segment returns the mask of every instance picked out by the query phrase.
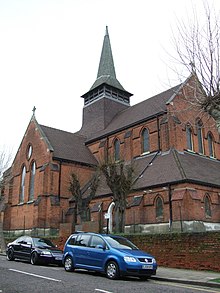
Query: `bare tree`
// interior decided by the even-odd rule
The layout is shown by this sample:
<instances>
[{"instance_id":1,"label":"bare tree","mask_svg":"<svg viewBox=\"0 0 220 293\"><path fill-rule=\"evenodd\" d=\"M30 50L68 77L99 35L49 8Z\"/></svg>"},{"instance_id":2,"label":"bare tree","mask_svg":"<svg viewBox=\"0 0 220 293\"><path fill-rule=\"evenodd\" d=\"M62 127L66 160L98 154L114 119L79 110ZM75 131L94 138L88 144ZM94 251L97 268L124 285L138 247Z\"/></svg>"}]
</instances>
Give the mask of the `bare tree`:
<instances>
[{"instance_id":1,"label":"bare tree","mask_svg":"<svg viewBox=\"0 0 220 293\"><path fill-rule=\"evenodd\" d=\"M134 170L132 165L126 165L122 161L118 163L110 162L102 164L100 167L105 176L107 184L111 190L113 194L113 198L115 205L115 232L118 233L124 232L125 222L125 214L127 203L127 196L131 191L133 184L133 176Z\"/></svg>"},{"instance_id":2,"label":"bare tree","mask_svg":"<svg viewBox=\"0 0 220 293\"><path fill-rule=\"evenodd\" d=\"M11 152L6 151L6 147L2 147L1 149L0 147L0 190L3 186L3 176L4 170L5 172L7 168L8 168L11 161Z\"/></svg>"},{"instance_id":3,"label":"bare tree","mask_svg":"<svg viewBox=\"0 0 220 293\"><path fill-rule=\"evenodd\" d=\"M2 202L4 205L4 197L2 197L2 192L4 189L4 178L3 176L4 172L9 166L11 159L11 153L7 152L5 147L4 147L0 149L0 206ZM4 252L6 248L6 246L3 231L3 224L0 216L0 251ZM0 212L1 214L1 210Z\"/></svg>"},{"instance_id":4,"label":"bare tree","mask_svg":"<svg viewBox=\"0 0 220 293\"><path fill-rule=\"evenodd\" d=\"M89 204L94 197L97 189L99 180L99 176L98 172L96 172L92 179L87 185L85 189L90 191L88 193L84 198L83 195L83 190L80 185L79 179L75 173L71 173L69 184L69 190L71 193L75 202L75 206L77 215L81 216L80 217L81 222L88 220L87 215L87 210L89 206Z\"/></svg>"},{"instance_id":5,"label":"bare tree","mask_svg":"<svg viewBox=\"0 0 220 293\"><path fill-rule=\"evenodd\" d=\"M207 3L204 0L204 10L205 20L203 24L198 19L196 13L194 13L194 19L187 24L183 23L178 23L178 32L177 37L174 37L174 42L179 62L184 65L186 69L196 77L194 80L194 85L197 90L191 90L189 95L185 94L185 97L191 106L194 106L208 113L215 120L218 131L220 134L220 43L220 22L219 17L213 9L211 10Z\"/></svg>"}]
</instances>

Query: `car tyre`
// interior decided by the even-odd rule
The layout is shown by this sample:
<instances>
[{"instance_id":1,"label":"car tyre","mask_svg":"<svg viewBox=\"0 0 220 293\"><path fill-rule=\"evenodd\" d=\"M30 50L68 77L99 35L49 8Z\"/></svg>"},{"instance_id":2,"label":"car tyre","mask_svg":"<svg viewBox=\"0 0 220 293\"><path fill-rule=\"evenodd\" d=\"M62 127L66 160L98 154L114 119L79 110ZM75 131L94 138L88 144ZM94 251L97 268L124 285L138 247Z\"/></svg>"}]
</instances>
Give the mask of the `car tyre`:
<instances>
[{"instance_id":1,"label":"car tyre","mask_svg":"<svg viewBox=\"0 0 220 293\"><path fill-rule=\"evenodd\" d=\"M7 260L12 261L15 259L13 250L11 247L7 252L6 256Z\"/></svg>"},{"instance_id":2,"label":"car tyre","mask_svg":"<svg viewBox=\"0 0 220 293\"><path fill-rule=\"evenodd\" d=\"M107 278L111 279L115 279L114 280L119 278L120 274L119 273L119 269L118 264L114 261L109 261L106 266L106 274Z\"/></svg>"},{"instance_id":3,"label":"car tyre","mask_svg":"<svg viewBox=\"0 0 220 293\"><path fill-rule=\"evenodd\" d=\"M67 272L71 272L74 271L74 267L73 260L71 256L67 256L64 261L64 267Z\"/></svg>"},{"instance_id":4,"label":"car tyre","mask_svg":"<svg viewBox=\"0 0 220 293\"><path fill-rule=\"evenodd\" d=\"M31 255L30 261L32 265L37 265L39 262L39 258L37 253L35 252L34 251Z\"/></svg>"}]
</instances>

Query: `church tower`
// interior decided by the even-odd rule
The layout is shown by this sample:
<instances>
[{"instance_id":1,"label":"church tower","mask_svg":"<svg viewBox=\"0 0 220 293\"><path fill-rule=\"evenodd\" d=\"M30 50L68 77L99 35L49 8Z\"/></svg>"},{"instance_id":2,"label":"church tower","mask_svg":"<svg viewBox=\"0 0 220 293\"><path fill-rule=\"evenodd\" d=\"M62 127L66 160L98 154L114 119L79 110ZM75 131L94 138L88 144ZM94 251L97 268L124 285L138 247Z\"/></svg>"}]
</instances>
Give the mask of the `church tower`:
<instances>
[{"instance_id":1,"label":"church tower","mask_svg":"<svg viewBox=\"0 0 220 293\"><path fill-rule=\"evenodd\" d=\"M83 116L83 120L82 127L79 133L88 137L96 132L100 131L106 128L116 114L130 106L130 97L133 95L125 90L117 79L116 76L113 58L108 30L108 27L106 27L106 32L104 38L100 61L96 80L88 92L81 96L84 100Z\"/></svg>"}]
</instances>

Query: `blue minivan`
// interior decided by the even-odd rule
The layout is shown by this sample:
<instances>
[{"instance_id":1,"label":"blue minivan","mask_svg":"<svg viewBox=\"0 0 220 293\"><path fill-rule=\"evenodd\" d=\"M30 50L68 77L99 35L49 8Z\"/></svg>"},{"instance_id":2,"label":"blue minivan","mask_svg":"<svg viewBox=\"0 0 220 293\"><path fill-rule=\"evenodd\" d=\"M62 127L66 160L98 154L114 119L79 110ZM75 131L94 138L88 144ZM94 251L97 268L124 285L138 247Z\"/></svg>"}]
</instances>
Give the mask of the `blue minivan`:
<instances>
[{"instance_id":1,"label":"blue minivan","mask_svg":"<svg viewBox=\"0 0 220 293\"><path fill-rule=\"evenodd\" d=\"M121 276L136 276L142 279L146 279L156 274L157 266L156 260L153 256L138 249L134 244L124 237L107 234L100 234L85 232L79 232L71 235L67 240L64 247L63 262L65 270L69 272L78 269L83 269L105 273L109 279L117 279Z\"/></svg>"}]
</instances>

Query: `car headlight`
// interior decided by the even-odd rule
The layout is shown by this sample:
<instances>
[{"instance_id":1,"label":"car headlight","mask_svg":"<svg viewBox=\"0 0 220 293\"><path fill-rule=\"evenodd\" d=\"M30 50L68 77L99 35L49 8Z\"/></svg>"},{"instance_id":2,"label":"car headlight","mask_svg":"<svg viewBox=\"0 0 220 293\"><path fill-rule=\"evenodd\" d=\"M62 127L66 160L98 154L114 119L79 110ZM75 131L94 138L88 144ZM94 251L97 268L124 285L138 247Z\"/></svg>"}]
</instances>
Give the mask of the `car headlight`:
<instances>
[{"instance_id":1,"label":"car headlight","mask_svg":"<svg viewBox=\"0 0 220 293\"><path fill-rule=\"evenodd\" d=\"M126 256L125 258L124 256L124 261L127 262L136 262L136 259L134 257L130 257Z\"/></svg>"},{"instance_id":2,"label":"car headlight","mask_svg":"<svg viewBox=\"0 0 220 293\"><path fill-rule=\"evenodd\" d=\"M41 253L39 254L43 255L47 255L47 256L51 255L51 252L49 251L41 251Z\"/></svg>"},{"instance_id":3,"label":"car headlight","mask_svg":"<svg viewBox=\"0 0 220 293\"><path fill-rule=\"evenodd\" d=\"M154 258L152 258L152 261L155 265L156 263L156 259Z\"/></svg>"}]
</instances>

